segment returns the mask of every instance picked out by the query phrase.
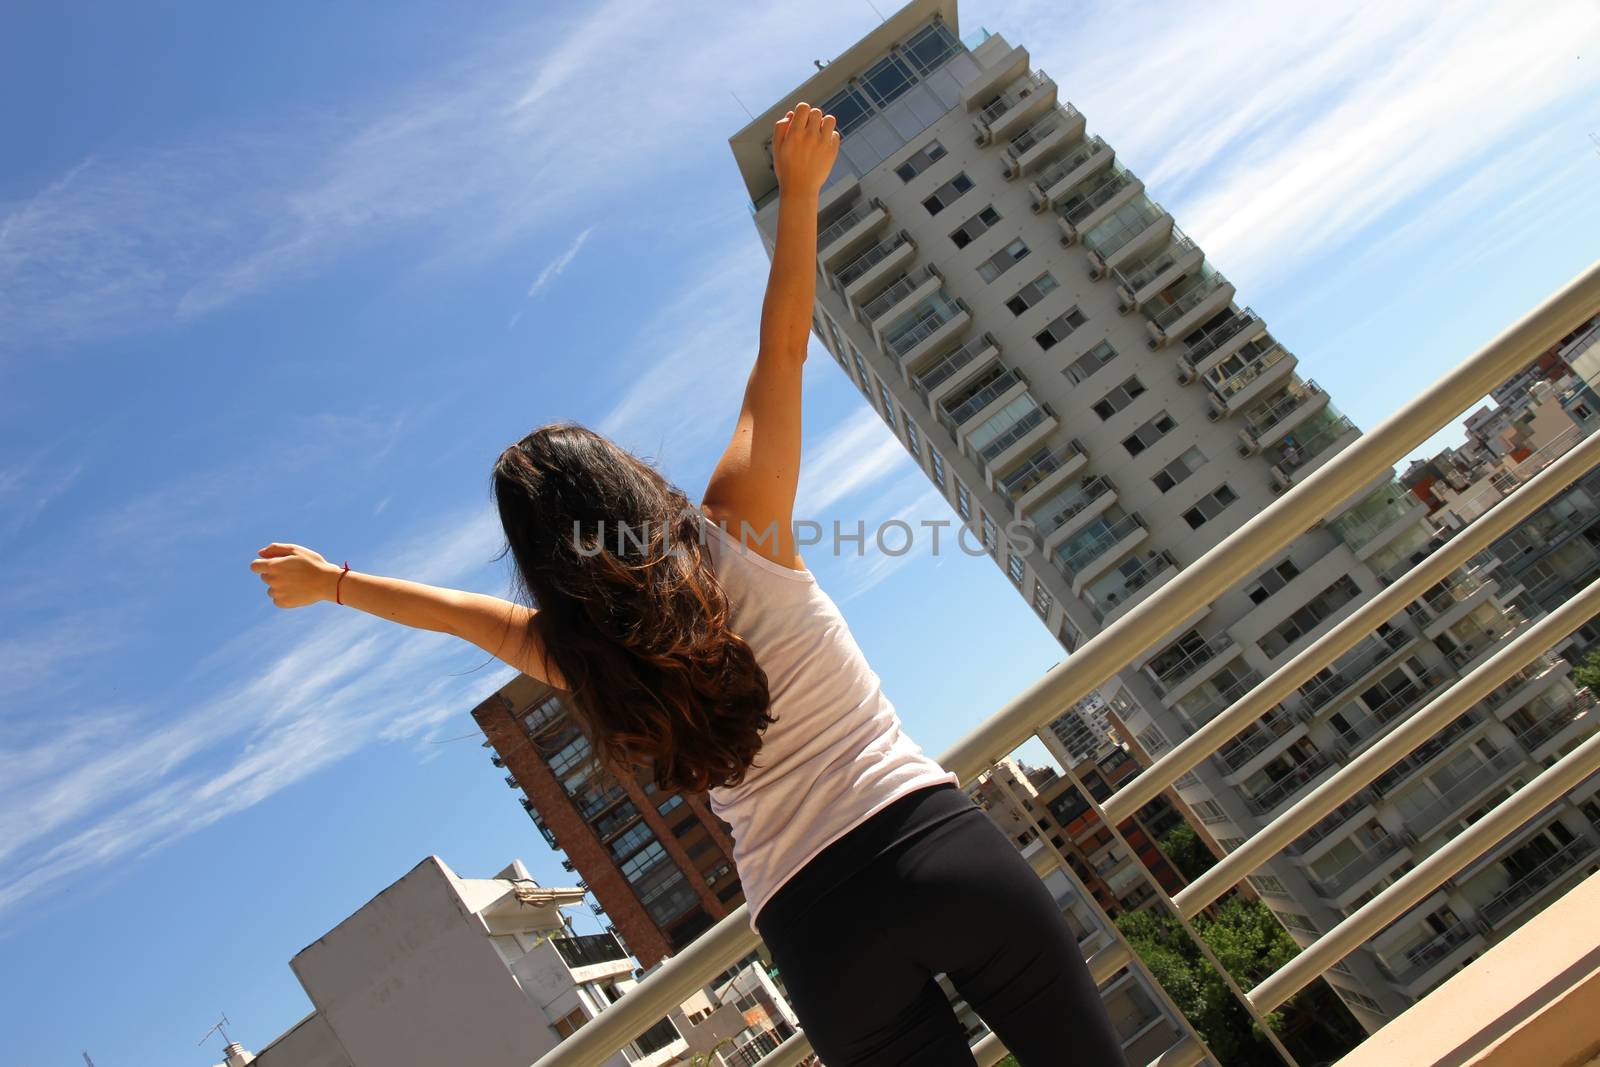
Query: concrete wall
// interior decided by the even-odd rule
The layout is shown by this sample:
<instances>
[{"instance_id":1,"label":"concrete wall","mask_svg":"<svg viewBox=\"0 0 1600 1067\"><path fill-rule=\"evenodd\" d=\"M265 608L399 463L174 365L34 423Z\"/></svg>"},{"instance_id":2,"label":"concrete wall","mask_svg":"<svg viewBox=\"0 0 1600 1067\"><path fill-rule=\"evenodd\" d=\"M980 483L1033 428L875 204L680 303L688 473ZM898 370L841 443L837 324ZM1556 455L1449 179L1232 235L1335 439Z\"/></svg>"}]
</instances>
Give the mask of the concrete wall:
<instances>
[{"instance_id":1,"label":"concrete wall","mask_svg":"<svg viewBox=\"0 0 1600 1067\"><path fill-rule=\"evenodd\" d=\"M321 1013L313 1013L261 1051L253 1060L254 1067L356 1067Z\"/></svg>"},{"instance_id":2,"label":"concrete wall","mask_svg":"<svg viewBox=\"0 0 1600 1067\"><path fill-rule=\"evenodd\" d=\"M447 870L432 856L292 960L291 967L348 1054L351 1067L438 1067L443 1064L469 1064L473 1067L525 1067L554 1046L556 1039L548 1021L533 1009L485 933L482 922L464 907Z\"/></svg>"}]
</instances>

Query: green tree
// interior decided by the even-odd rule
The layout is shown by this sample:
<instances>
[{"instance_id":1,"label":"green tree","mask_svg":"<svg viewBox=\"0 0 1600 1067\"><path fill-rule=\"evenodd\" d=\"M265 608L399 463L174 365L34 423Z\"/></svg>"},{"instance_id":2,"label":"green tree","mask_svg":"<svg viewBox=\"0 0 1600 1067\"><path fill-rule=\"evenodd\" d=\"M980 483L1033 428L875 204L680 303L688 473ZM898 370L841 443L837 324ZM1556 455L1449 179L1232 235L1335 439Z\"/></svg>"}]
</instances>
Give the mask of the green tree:
<instances>
[{"instance_id":1,"label":"green tree","mask_svg":"<svg viewBox=\"0 0 1600 1067\"><path fill-rule=\"evenodd\" d=\"M1578 685L1600 691L1600 645L1586 652L1581 664L1573 672L1573 676Z\"/></svg>"},{"instance_id":2,"label":"green tree","mask_svg":"<svg viewBox=\"0 0 1600 1067\"><path fill-rule=\"evenodd\" d=\"M1176 827L1163 836L1158 842L1158 846L1167 858L1187 880L1193 881L1215 864L1216 858L1202 841L1191 826L1186 823Z\"/></svg>"},{"instance_id":3,"label":"green tree","mask_svg":"<svg viewBox=\"0 0 1600 1067\"><path fill-rule=\"evenodd\" d=\"M1175 919L1149 910L1118 917L1117 925L1154 976L1224 1064L1234 1067L1276 1067L1280 1061L1275 1051ZM1292 959L1300 949L1263 904L1236 897L1198 917L1191 924L1236 982L1247 990ZM1305 1062L1326 1062L1339 1058L1364 1037L1358 1023L1320 978L1266 1019L1295 1056Z\"/></svg>"}]
</instances>

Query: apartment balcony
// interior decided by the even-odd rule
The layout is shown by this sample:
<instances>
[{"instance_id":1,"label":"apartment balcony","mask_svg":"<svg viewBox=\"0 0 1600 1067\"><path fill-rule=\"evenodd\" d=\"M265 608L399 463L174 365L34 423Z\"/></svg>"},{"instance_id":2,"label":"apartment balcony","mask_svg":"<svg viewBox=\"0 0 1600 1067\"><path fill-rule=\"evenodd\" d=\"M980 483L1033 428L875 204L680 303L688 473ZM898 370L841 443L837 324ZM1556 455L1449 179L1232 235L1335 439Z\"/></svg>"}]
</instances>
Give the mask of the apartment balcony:
<instances>
[{"instance_id":1,"label":"apartment balcony","mask_svg":"<svg viewBox=\"0 0 1600 1067\"><path fill-rule=\"evenodd\" d=\"M1052 112L1038 119L1010 141L1004 151L1005 160L1004 172L1007 179L1017 179L1043 166L1052 152L1081 138L1085 127L1084 117L1070 103L1057 105Z\"/></svg>"},{"instance_id":2,"label":"apartment balcony","mask_svg":"<svg viewBox=\"0 0 1600 1067\"><path fill-rule=\"evenodd\" d=\"M966 304L960 299L941 298L933 300L898 327L882 332L882 348L908 371L956 340L971 323L971 314Z\"/></svg>"},{"instance_id":3,"label":"apartment balcony","mask_svg":"<svg viewBox=\"0 0 1600 1067\"><path fill-rule=\"evenodd\" d=\"M1369 681L1379 672L1389 666L1409 646L1417 640L1416 636L1397 627L1385 633L1368 635L1332 667L1299 688L1298 694L1303 706L1313 715L1331 706L1362 683Z\"/></svg>"},{"instance_id":4,"label":"apartment balcony","mask_svg":"<svg viewBox=\"0 0 1600 1067\"><path fill-rule=\"evenodd\" d=\"M963 448L972 447L976 454L973 458L985 469L989 484L993 486L995 473L1004 470L1027 455L1059 426L1059 421L1048 403L1034 402L1034 406L1005 430L980 447L973 447L970 436L963 439Z\"/></svg>"},{"instance_id":5,"label":"apartment balcony","mask_svg":"<svg viewBox=\"0 0 1600 1067\"><path fill-rule=\"evenodd\" d=\"M1538 658L1497 687L1479 705L1503 721L1541 694L1546 692L1571 673L1571 666L1565 659L1547 654Z\"/></svg>"},{"instance_id":6,"label":"apartment balcony","mask_svg":"<svg viewBox=\"0 0 1600 1067\"><path fill-rule=\"evenodd\" d=\"M1203 265L1140 305L1140 310L1145 315L1150 349L1158 349L1175 337L1183 337L1227 306L1233 298L1235 288L1224 277Z\"/></svg>"},{"instance_id":7,"label":"apartment balcony","mask_svg":"<svg viewBox=\"0 0 1600 1067\"><path fill-rule=\"evenodd\" d=\"M1304 787L1335 768L1333 755L1319 751L1297 766L1283 777L1274 781L1257 792L1242 792L1247 808L1259 816L1267 816L1286 803Z\"/></svg>"},{"instance_id":8,"label":"apartment balcony","mask_svg":"<svg viewBox=\"0 0 1600 1067\"><path fill-rule=\"evenodd\" d=\"M634 968L634 962L615 936L609 933L551 938L550 942L570 969L576 971L583 968L621 963L626 963L623 973L630 973Z\"/></svg>"},{"instance_id":9,"label":"apartment balcony","mask_svg":"<svg viewBox=\"0 0 1600 1067\"><path fill-rule=\"evenodd\" d=\"M1490 602L1496 587L1463 572L1447 578L1427 591L1408 608L1418 622L1426 639L1435 639L1481 605Z\"/></svg>"},{"instance_id":10,"label":"apartment balcony","mask_svg":"<svg viewBox=\"0 0 1600 1067\"><path fill-rule=\"evenodd\" d=\"M1155 682L1168 706L1242 652L1242 648L1227 630L1218 633L1172 662L1163 663L1158 670L1153 663L1146 664L1146 672Z\"/></svg>"},{"instance_id":11,"label":"apartment balcony","mask_svg":"<svg viewBox=\"0 0 1600 1067\"><path fill-rule=\"evenodd\" d=\"M1540 760L1573 736L1591 731L1594 727L1596 700L1591 690L1582 689L1570 700L1554 704L1545 703L1534 712L1534 721L1520 729L1512 727L1515 739L1532 759Z\"/></svg>"},{"instance_id":12,"label":"apartment balcony","mask_svg":"<svg viewBox=\"0 0 1600 1067\"><path fill-rule=\"evenodd\" d=\"M1057 103L1057 84L1042 71L1025 74L1011 83L994 99L975 113L973 120L977 144L986 145L1006 140L1027 128L1029 122L1037 118Z\"/></svg>"},{"instance_id":13,"label":"apartment balcony","mask_svg":"<svg viewBox=\"0 0 1600 1067\"><path fill-rule=\"evenodd\" d=\"M1424 671L1418 679L1409 679L1363 713L1358 713L1353 704L1342 710L1339 717L1346 722L1343 728L1333 723L1336 733L1353 754L1365 747L1367 742L1378 736L1387 726L1406 713L1420 707L1452 679L1442 673L1433 671Z\"/></svg>"},{"instance_id":14,"label":"apartment balcony","mask_svg":"<svg viewBox=\"0 0 1600 1067\"><path fill-rule=\"evenodd\" d=\"M1492 929L1498 929L1556 886L1568 881L1569 877L1578 873L1589 873L1590 862L1600 850L1593 841L1580 837L1565 845L1538 866L1511 883L1478 909L1479 916Z\"/></svg>"},{"instance_id":15,"label":"apartment balcony","mask_svg":"<svg viewBox=\"0 0 1600 1067\"><path fill-rule=\"evenodd\" d=\"M881 200L875 197L852 206L840 217L819 232L817 245L819 261L824 270L832 272L834 268L846 262L865 246L888 222L889 215Z\"/></svg>"},{"instance_id":16,"label":"apartment balcony","mask_svg":"<svg viewBox=\"0 0 1600 1067\"><path fill-rule=\"evenodd\" d=\"M1175 707L1189 724L1191 730L1197 731L1261 683L1263 677L1252 669L1246 671L1232 683L1219 689L1213 686L1213 691L1203 705L1188 703L1181 707Z\"/></svg>"},{"instance_id":17,"label":"apartment balcony","mask_svg":"<svg viewBox=\"0 0 1600 1067\"><path fill-rule=\"evenodd\" d=\"M1172 236L1175 230L1173 219L1162 206L1145 198L1138 198L1120 207L1109 217L1082 231L1082 240L1088 264L1087 273L1092 280L1098 280L1109 271L1118 269L1137 258L1163 246ZM1153 292L1160 288L1160 284L1150 287Z\"/></svg>"},{"instance_id":18,"label":"apartment balcony","mask_svg":"<svg viewBox=\"0 0 1600 1067\"><path fill-rule=\"evenodd\" d=\"M1400 955L1406 962L1398 966L1383 966L1387 977L1398 987L1409 994L1426 979L1437 974L1447 964L1459 962L1469 951L1480 951L1485 943L1482 933L1471 924L1457 923L1414 946L1382 955Z\"/></svg>"},{"instance_id":19,"label":"apartment balcony","mask_svg":"<svg viewBox=\"0 0 1600 1067\"><path fill-rule=\"evenodd\" d=\"M1207 416L1214 421L1237 414L1268 394L1287 380L1297 364L1296 358L1267 333L1242 346L1230 357L1203 374L1202 379L1207 386L1210 411Z\"/></svg>"},{"instance_id":20,"label":"apartment balcony","mask_svg":"<svg viewBox=\"0 0 1600 1067\"><path fill-rule=\"evenodd\" d=\"M1073 596L1081 596L1085 587L1149 538L1148 530L1137 514L1128 514L1113 522L1108 523L1101 519L1099 528L1089 537L1080 537L1055 554L1058 565L1071 582Z\"/></svg>"},{"instance_id":21,"label":"apartment balcony","mask_svg":"<svg viewBox=\"0 0 1600 1067\"><path fill-rule=\"evenodd\" d=\"M1389 501L1379 506L1357 505L1343 515L1325 522L1324 526L1354 552L1359 559L1365 560L1407 529L1424 519L1427 509L1421 500L1402 489Z\"/></svg>"},{"instance_id":22,"label":"apartment balcony","mask_svg":"<svg viewBox=\"0 0 1600 1067\"><path fill-rule=\"evenodd\" d=\"M1115 157L1115 152L1097 134L1043 165L1029 182L1029 189L1033 199L1034 213L1043 213L1094 175L1108 168Z\"/></svg>"},{"instance_id":23,"label":"apartment balcony","mask_svg":"<svg viewBox=\"0 0 1600 1067\"><path fill-rule=\"evenodd\" d=\"M1109 171L1096 175L1094 179L1060 199L1055 206L1055 214L1062 233L1062 245L1069 245L1077 241L1080 235L1106 219L1119 208L1143 192L1143 183L1114 162Z\"/></svg>"},{"instance_id":24,"label":"apartment balcony","mask_svg":"<svg viewBox=\"0 0 1600 1067\"><path fill-rule=\"evenodd\" d=\"M952 390L960 387L971 375L998 358L1001 350L991 333L985 332L967 340L930 365L912 379L912 388L933 409Z\"/></svg>"},{"instance_id":25,"label":"apartment balcony","mask_svg":"<svg viewBox=\"0 0 1600 1067\"><path fill-rule=\"evenodd\" d=\"M1035 525L1042 535L1044 552L1052 553L1116 503L1117 497L1114 486L1103 476L1095 476L1085 480L1071 497L1050 514L1035 519Z\"/></svg>"},{"instance_id":26,"label":"apartment balcony","mask_svg":"<svg viewBox=\"0 0 1600 1067\"><path fill-rule=\"evenodd\" d=\"M1173 227L1168 242L1120 261L1109 270L1116 282L1120 310L1126 314L1155 297L1159 292L1199 265L1205 256L1191 239L1178 228Z\"/></svg>"},{"instance_id":27,"label":"apartment balcony","mask_svg":"<svg viewBox=\"0 0 1600 1067\"><path fill-rule=\"evenodd\" d=\"M1102 625L1109 625L1178 572L1181 568L1175 557L1165 549L1150 553L1130 568L1127 564L1133 562L1132 558L1121 567L1086 588L1085 597L1091 609Z\"/></svg>"},{"instance_id":28,"label":"apartment balcony","mask_svg":"<svg viewBox=\"0 0 1600 1067\"><path fill-rule=\"evenodd\" d=\"M874 244L835 271L834 276L847 302L856 307L896 272L907 268L916 255L916 243L906 231L900 230Z\"/></svg>"},{"instance_id":29,"label":"apartment balcony","mask_svg":"<svg viewBox=\"0 0 1600 1067\"><path fill-rule=\"evenodd\" d=\"M1360 430L1344 416L1331 413L1331 408L1323 408L1326 417L1309 426L1304 434L1286 435L1267 454L1275 491L1284 491L1299 483L1360 436Z\"/></svg>"},{"instance_id":30,"label":"apartment balcony","mask_svg":"<svg viewBox=\"0 0 1600 1067\"><path fill-rule=\"evenodd\" d=\"M1277 444L1314 414L1325 409L1328 403L1327 393L1314 380L1300 381L1291 380L1283 390L1240 415L1239 452L1241 456L1250 456Z\"/></svg>"},{"instance_id":31,"label":"apartment balcony","mask_svg":"<svg viewBox=\"0 0 1600 1067\"><path fill-rule=\"evenodd\" d=\"M1285 711L1279 704L1242 732L1220 746L1213 759L1226 780L1249 776L1259 764L1271 758L1269 754L1281 745L1285 747L1306 733L1306 728Z\"/></svg>"},{"instance_id":32,"label":"apartment balcony","mask_svg":"<svg viewBox=\"0 0 1600 1067\"><path fill-rule=\"evenodd\" d=\"M1353 822L1359 825L1373 815L1375 799L1374 795L1369 789L1363 789L1293 840L1283 851L1300 862L1308 862L1314 859L1340 838L1343 830Z\"/></svg>"},{"instance_id":33,"label":"apartment balcony","mask_svg":"<svg viewBox=\"0 0 1600 1067\"><path fill-rule=\"evenodd\" d=\"M1386 837L1381 841L1371 846L1337 871L1327 876L1313 878L1313 887L1319 895L1342 908L1350 896L1370 886L1372 882L1391 873L1399 866L1412 858L1412 851L1401 839Z\"/></svg>"},{"instance_id":34,"label":"apartment balcony","mask_svg":"<svg viewBox=\"0 0 1600 1067\"><path fill-rule=\"evenodd\" d=\"M1019 370L992 365L990 369L996 372L992 378L970 395L964 395L965 389L950 396L940 406L937 418L951 435L960 438L964 429L978 421L977 416L993 406L998 406L1026 390L1026 382Z\"/></svg>"},{"instance_id":35,"label":"apartment balcony","mask_svg":"<svg viewBox=\"0 0 1600 1067\"><path fill-rule=\"evenodd\" d=\"M1511 773L1526 765L1528 758L1518 749L1507 748L1500 751L1441 793L1434 801L1406 816L1403 822L1420 840L1442 829L1453 829L1454 818L1471 804L1479 800L1492 788L1504 782Z\"/></svg>"},{"instance_id":36,"label":"apartment balcony","mask_svg":"<svg viewBox=\"0 0 1600 1067\"><path fill-rule=\"evenodd\" d=\"M988 103L1007 85L1026 75L1030 68L1029 52L1024 47L1016 46L995 62L983 69L974 79L961 88L961 102L968 111L977 111Z\"/></svg>"},{"instance_id":37,"label":"apartment balcony","mask_svg":"<svg viewBox=\"0 0 1600 1067\"><path fill-rule=\"evenodd\" d=\"M884 324L897 322L919 303L929 298L939 291L944 279L934 265L926 264L896 278L874 296L859 307L857 317L877 330Z\"/></svg>"},{"instance_id":38,"label":"apartment balcony","mask_svg":"<svg viewBox=\"0 0 1600 1067\"><path fill-rule=\"evenodd\" d=\"M1469 709L1376 778L1369 786L1376 797L1386 797L1394 793L1419 772L1431 766L1443 766L1434 762L1483 721L1477 711Z\"/></svg>"},{"instance_id":39,"label":"apartment balcony","mask_svg":"<svg viewBox=\"0 0 1600 1067\"><path fill-rule=\"evenodd\" d=\"M1199 375L1208 371L1248 342L1260 337L1266 330L1264 321L1250 308L1235 311L1219 321L1193 333L1185 339L1183 352L1178 355L1179 375L1180 384L1189 384Z\"/></svg>"},{"instance_id":40,"label":"apartment balcony","mask_svg":"<svg viewBox=\"0 0 1600 1067\"><path fill-rule=\"evenodd\" d=\"M1020 466L1000 480L1000 489L1014 504L1016 517L1020 518L1040 501L1047 499L1085 468L1087 461L1087 451L1075 438L1050 448L1042 449Z\"/></svg>"}]
</instances>

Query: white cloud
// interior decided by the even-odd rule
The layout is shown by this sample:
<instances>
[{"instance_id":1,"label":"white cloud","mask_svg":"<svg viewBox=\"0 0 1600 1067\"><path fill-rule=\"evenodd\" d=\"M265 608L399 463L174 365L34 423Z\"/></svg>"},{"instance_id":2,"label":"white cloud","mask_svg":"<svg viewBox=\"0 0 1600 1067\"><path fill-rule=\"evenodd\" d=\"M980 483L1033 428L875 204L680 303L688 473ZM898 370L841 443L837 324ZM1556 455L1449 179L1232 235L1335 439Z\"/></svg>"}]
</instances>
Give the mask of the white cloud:
<instances>
[{"instance_id":1,"label":"white cloud","mask_svg":"<svg viewBox=\"0 0 1600 1067\"><path fill-rule=\"evenodd\" d=\"M898 472L904 473L912 470L910 457L905 448L870 406L862 406L842 420L826 434L809 445L804 452L795 515L800 518L815 518L824 514L834 505ZM833 373L831 368L816 367L812 372Z\"/></svg>"},{"instance_id":2,"label":"white cloud","mask_svg":"<svg viewBox=\"0 0 1600 1067\"><path fill-rule=\"evenodd\" d=\"M530 287L527 294L530 298L536 295L561 275L576 257L595 227L591 226L581 231L564 252L554 260L543 268Z\"/></svg>"}]
</instances>

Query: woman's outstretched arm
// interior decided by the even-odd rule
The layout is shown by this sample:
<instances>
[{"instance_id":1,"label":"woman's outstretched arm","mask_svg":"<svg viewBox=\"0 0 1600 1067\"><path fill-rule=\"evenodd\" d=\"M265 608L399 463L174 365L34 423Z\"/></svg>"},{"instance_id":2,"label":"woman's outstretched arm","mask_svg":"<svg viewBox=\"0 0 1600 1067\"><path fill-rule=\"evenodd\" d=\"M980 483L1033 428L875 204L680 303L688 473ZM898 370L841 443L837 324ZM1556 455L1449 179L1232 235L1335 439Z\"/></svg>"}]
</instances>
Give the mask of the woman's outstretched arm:
<instances>
[{"instance_id":1,"label":"woman's outstretched arm","mask_svg":"<svg viewBox=\"0 0 1600 1067\"><path fill-rule=\"evenodd\" d=\"M775 124L772 149L780 190L777 235L762 313L758 356L747 385L732 439L709 481L703 500L705 510L758 553L782 565L802 570L793 537L793 512L801 454L801 385L816 288L818 196L837 155L839 140L834 118L802 102Z\"/></svg>"},{"instance_id":2,"label":"woman's outstretched arm","mask_svg":"<svg viewBox=\"0 0 1600 1067\"><path fill-rule=\"evenodd\" d=\"M466 640L530 676L559 687L553 668L544 663L543 648L529 629L535 610L497 597L349 570L340 581L342 569L307 547L284 543L273 543L260 550L249 566L267 584L270 598L277 607L294 608L335 599L336 587L341 604L408 627L448 634Z\"/></svg>"}]
</instances>

